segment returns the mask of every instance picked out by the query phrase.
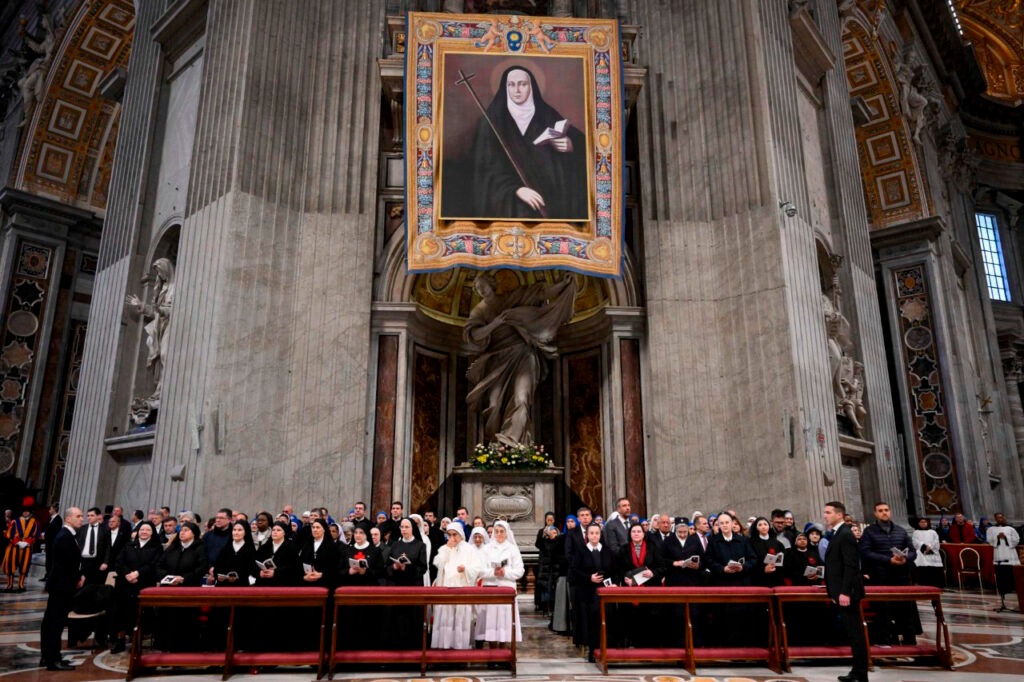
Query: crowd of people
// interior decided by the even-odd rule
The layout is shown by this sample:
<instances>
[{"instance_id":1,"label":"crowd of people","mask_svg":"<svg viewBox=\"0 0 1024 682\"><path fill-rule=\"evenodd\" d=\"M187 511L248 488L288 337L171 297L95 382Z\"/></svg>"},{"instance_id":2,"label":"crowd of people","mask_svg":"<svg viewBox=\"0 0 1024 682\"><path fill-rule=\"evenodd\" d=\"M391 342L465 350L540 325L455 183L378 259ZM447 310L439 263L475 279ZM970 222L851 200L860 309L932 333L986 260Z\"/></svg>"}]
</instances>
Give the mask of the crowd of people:
<instances>
[{"instance_id":1,"label":"crowd of people","mask_svg":"<svg viewBox=\"0 0 1024 682\"><path fill-rule=\"evenodd\" d=\"M453 517L438 518L433 512L406 515L403 503L396 501L372 518L361 501L336 520L325 507L296 513L290 505L275 514L262 510L253 516L224 507L205 521L189 510L173 515L168 507L135 512L127 519L121 507L70 509L61 516L53 506L45 529L28 513L8 520L3 565L9 591L22 591L32 549L45 546L49 601L42 628L44 665L54 670L65 669L59 657L60 631L73 604L103 604L105 615L95 627L94 646L123 652L136 619L138 594L151 586L421 586L470 587L476 585L522 587L527 568L510 525L501 519L488 523L461 506ZM799 527L791 511L778 508L767 515L743 518L732 509L709 515L697 511L687 517L664 514L639 519L628 498L620 498L607 520L584 506L559 523L551 512L534 540L539 554L533 602L548 617L550 630L572 636L581 654L593 659L599 636L597 588L604 586L741 586L826 585L829 549L838 527L845 524L857 549L852 567L859 580L875 585L944 584L940 547L943 542L988 542L995 547L996 564L1016 565L1020 533L999 513L982 532L959 515L935 531L927 518L916 519L911 532L892 521L889 504L877 503L872 524L859 524L847 514L833 527L814 522ZM506 606L443 605L432 609L431 647L459 649L521 641L520 619ZM615 646L683 646L682 607L621 605L610 620L609 639ZM343 645L358 648L418 648L422 633L417 619L397 608L357 607L344 617L360 626L348 629ZM767 638L767 614L746 605L693 608L694 640L735 646L756 643ZM820 604L799 604L800 613L790 618L790 641L797 643L835 643L849 640L839 616ZM157 644L166 649L223 646L223 629L215 616L207 620L205 634L188 613L160 620ZM921 631L915 604L878 604L872 642L912 644ZM260 634L243 629L236 639L258 647ZM304 627L287 628L301 634Z\"/></svg>"}]
</instances>

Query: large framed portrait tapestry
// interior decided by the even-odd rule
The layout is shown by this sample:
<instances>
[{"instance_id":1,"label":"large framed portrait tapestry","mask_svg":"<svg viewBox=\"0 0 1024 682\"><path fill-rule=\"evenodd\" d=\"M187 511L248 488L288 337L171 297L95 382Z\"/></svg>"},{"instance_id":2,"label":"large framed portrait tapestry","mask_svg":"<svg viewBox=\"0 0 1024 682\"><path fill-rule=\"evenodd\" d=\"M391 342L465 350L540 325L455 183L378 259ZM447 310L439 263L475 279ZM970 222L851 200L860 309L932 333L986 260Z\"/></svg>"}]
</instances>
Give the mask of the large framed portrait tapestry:
<instances>
[{"instance_id":1,"label":"large framed portrait tapestry","mask_svg":"<svg viewBox=\"0 0 1024 682\"><path fill-rule=\"evenodd\" d=\"M517 16L408 13L405 86L405 141L408 269L414 272L433 272L458 266L476 268L565 269L605 277L621 276L623 229L623 98L620 36L617 21Z\"/></svg>"}]
</instances>

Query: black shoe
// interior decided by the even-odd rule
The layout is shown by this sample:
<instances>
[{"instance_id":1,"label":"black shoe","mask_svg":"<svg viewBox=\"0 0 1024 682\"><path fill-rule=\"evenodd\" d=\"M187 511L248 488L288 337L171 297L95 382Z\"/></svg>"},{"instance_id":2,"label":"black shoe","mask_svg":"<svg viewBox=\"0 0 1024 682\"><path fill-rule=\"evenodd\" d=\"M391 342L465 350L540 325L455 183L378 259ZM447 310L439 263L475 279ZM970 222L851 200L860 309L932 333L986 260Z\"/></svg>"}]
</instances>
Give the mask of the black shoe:
<instances>
[{"instance_id":1,"label":"black shoe","mask_svg":"<svg viewBox=\"0 0 1024 682\"><path fill-rule=\"evenodd\" d=\"M61 662L46 664L46 670L51 671L69 671L74 670L74 667L65 663L64 661L59 661Z\"/></svg>"},{"instance_id":2,"label":"black shoe","mask_svg":"<svg viewBox=\"0 0 1024 682\"><path fill-rule=\"evenodd\" d=\"M838 676L839 682L867 682L867 677L866 675L862 677L851 672L845 675Z\"/></svg>"}]
</instances>

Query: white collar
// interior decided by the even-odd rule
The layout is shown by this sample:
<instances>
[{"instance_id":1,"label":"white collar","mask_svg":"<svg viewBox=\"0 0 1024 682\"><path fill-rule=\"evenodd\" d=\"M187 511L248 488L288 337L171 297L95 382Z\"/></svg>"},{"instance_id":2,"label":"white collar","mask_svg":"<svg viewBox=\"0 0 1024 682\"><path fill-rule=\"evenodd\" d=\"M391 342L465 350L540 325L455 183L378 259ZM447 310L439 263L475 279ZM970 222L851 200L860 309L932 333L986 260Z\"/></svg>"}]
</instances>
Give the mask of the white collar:
<instances>
[{"instance_id":1,"label":"white collar","mask_svg":"<svg viewBox=\"0 0 1024 682\"><path fill-rule=\"evenodd\" d=\"M588 542L587 547L590 551L598 550L596 551L601 551L602 549L602 545L603 544L599 543L595 546L591 546Z\"/></svg>"}]
</instances>

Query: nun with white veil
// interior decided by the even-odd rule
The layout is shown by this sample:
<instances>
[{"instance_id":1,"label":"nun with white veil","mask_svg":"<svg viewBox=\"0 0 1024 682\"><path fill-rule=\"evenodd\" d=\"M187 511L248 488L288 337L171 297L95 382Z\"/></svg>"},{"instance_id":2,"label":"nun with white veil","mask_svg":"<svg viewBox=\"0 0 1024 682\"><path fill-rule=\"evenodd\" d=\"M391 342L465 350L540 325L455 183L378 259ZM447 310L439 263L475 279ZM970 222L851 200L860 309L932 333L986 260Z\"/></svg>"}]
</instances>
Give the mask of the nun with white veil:
<instances>
[{"instance_id":1,"label":"nun with white veil","mask_svg":"<svg viewBox=\"0 0 1024 682\"><path fill-rule=\"evenodd\" d=\"M420 514L409 514L409 518L416 524L426 549L426 558L432 557L432 546L428 535L429 531L429 525L424 520ZM424 573L423 579L424 587L430 587L431 583L430 571L429 570Z\"/></svg>"},{"instance_id":2,"label":"nun with white veil","mask_svg":"<svg viewBox=\"0 0 1024 682\"><path fill-rule=\"evenodd\" d=\"M494 523L494 536L485 549L485 562L482 574L482 586L490 586L516 588L516 583L525 573L522 557L509 524L502 519ZM475 634L475 640L496 643L511 642L513 613L506 605L482 605L478 607ZM517 642L522 641L521 625L519 615L518 603L515 603L515 637Z\"/></svg>"},{"instance_id":3,"label":"nun with white veil","mask_svg":"<svg viewBox=\"0 0 1024 682\"><path fill-rule=\"evenodd\" d=\"M447 543L440 547L433 564L439 569L434 585L441 587L475 587L477 579L483 568L480 553L466 542L461 524L449 524L446 534ZM471 604L462 605L435 605L433 611L433 627L430 647L440 649L470 649L473 645L473 628L474 610Z\"/></svg>"},{"instance_id":4,"label":"nun with white veil","mask_svg":"<svg viewBox=\"0 0 1024 682\"><path fill-rule=\"evenodd\" d=\"M484 527L474 527L470 533L468 543L473 549L477 551L481 564L485 563L486 548L490 541L490 537Z\"/></svg>"}]
</instances>

